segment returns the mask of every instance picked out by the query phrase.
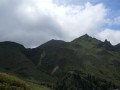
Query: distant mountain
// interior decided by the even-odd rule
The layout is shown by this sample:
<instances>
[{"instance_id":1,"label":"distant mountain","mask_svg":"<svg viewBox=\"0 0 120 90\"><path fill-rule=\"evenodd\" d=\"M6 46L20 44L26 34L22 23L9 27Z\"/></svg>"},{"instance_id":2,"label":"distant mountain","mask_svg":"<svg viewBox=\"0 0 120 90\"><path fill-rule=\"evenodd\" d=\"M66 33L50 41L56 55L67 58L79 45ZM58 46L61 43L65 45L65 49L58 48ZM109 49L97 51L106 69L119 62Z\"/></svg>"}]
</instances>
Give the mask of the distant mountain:
<instances>
[{"instance_id":1,"label":"distant mountain","mask_svg":"<svg viewBox=\"0 0 120 90\"><path fill-rule=\"evenodd\" d=\"M85 73L85 75L90 75L96 77L94 78L100 78L100 83L102 79L103 81L112 83L112 85L119 87L120 87L120 44L113 46L110 42L106 40L103 42L86 34L70 42L67 42L59 40L51 40L45 43L40 46L33 49L27 49L23 46L19 44L12 42L0 42L0 70L3 71L17 74L18 75L25 78L37 80L41 82L45 82L50 83L48 82L54 83L58 81L62 78L65 77L67 72L81 71ZM81 76L81 73L78 75L83 78L90 82L90 81L85 78L87 77ZM99 79L98 80L98 84L99 83Z\"/></svg>"}]
</instances>

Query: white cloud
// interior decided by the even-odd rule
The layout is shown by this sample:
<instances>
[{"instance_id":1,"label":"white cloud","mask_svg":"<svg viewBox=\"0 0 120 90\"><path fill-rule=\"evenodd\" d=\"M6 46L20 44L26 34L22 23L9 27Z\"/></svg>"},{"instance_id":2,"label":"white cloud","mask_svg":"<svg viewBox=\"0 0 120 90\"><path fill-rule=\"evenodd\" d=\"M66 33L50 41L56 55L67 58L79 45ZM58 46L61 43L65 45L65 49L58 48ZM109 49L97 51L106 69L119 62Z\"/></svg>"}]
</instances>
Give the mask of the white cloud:
<instances>
[{"instance_id":1,"label":"white cloud","mask_svg":"<svg viewBox=\"0 0 120 90\"><path fill-rule=\"evenodd\" d=\"M38 45L48 40L53 38L57 39L61 39L69 41L86 33L93 35L104 23L107 12L107 10L102 3L96 5L92 5L92 4L88 2L84 5L71 5L61 4L59 5L54 2L54 0L22 0L14 9L10 16L8 18L10 22L7 22L6 18L7 16L4 17L3 21L8 24L7 27L5 26L0 27L1 33L0 37L1 42L3 40L8 40L17 41L25 45L30 47L28 43L31 43L32 46ZM10 12L10 7L6 9L6 12ZM10 31L11 29L13 33L7 33L9 28ZM3 33L6 33L6 37L5 37ZM10 27L13 25L15 27ZM2 23L1 20L0 23ZM5 30L7 31L2 31Z\"/></svg>"},{"instance_id":2,"label":"white cloud","mask_svg":"<svg viewBox=\"0 0 120 90\"><path fill-rule=\"evenodd\" d=\"M37 20L41 20L41 18L44 18L39 16L48 16L55 20L59 24L62 29L62 33L63 31L66 35L66 39L68 39L70 40L83 34L88 33L92 33L96 30L103 24L106 14L106 10L103 4L94 5L94 6L90 3L89 2L87 3L83 6L78 6L70 5L66 6L62 5L58 6L51 0L48 1L50 2L46 2L49 0L42 1L44 0L34 0L35 1L30 4L30 1L25 4L25 8L23 5L19 7L23 13L24 17L26 17L30 19L30 20L32 19L31 23L32 22ZM27 4L29 5L26 5Z\"/></svg>"},{"instance_id":3,"label":"white cloud","mask_svg":"<svg viewBox=\"0 0 120 90\"><path fill-rule=\"evenodd\" d=\"M99 39L105 41L103 40L107 39L114 45L118 44L119 42L120 44L120 30L115 30L109 29L105 29L105 30L99 33L98 34L97 36Z\"/></svg>"}]
</instances>

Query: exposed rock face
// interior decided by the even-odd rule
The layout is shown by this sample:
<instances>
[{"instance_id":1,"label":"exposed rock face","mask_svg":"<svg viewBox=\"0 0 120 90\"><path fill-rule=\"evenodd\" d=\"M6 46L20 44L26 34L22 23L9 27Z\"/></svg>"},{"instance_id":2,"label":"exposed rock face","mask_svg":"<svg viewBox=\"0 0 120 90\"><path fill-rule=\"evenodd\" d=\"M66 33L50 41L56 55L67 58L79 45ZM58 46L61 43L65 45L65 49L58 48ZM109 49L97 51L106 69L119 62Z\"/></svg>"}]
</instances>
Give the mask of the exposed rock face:
<instances>
[{"instance_id":1,"label":"exposed rock face","mask_svg":"<svg viewBox=\"0 0 120 90\"><path fill-rule=\"evenodd\" d=\"M59 66L57 66L52 70L51 74L53 75L59 68Z\"/></svg>"},{"instance_id":2,"label":"exposed rock face","mask_svg":"<svg viewBox=\"0 0 120 90\"><path fill-rule=\"evenodd\" d=\"M40 60L38 64L39 67L41 65L43 60L45 56L45 52L43 50L43 52L40 56Z\"/></svg>"}]
</instances>

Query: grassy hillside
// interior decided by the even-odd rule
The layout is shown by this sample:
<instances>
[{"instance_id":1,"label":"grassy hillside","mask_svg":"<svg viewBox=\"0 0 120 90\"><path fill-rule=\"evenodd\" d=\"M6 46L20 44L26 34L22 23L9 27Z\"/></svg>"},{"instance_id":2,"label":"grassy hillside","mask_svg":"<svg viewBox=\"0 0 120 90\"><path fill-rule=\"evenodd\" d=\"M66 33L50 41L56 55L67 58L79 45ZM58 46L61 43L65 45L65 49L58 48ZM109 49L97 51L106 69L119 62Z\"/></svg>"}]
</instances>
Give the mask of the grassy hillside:
<instances>
[{"instance_id":1,"label":"grassy hillside","mask_svg":"<svg viewBox=\"0 0 120 90\"><path fill-rule=\"evenodd\" d=\"M30 89L29 89L27 85L23 80L19 79L18 78L11 75L6 74L4 73L0 73L0 90L32 90Z\"/></svg>"},{"instance_id":2,"label":"grassy hillside","mask_svg":"<svg viewBox=\"0 0 120 90\"><path fill-rule=\"evenodd\" d=\"M36 83L32 82L30 82L26 81L26 82L23 80L22 80L15 76L4 73L1 73L0 71L0 90L52 90L44 86L42 86Z\"/></svg>"}]
</instances>

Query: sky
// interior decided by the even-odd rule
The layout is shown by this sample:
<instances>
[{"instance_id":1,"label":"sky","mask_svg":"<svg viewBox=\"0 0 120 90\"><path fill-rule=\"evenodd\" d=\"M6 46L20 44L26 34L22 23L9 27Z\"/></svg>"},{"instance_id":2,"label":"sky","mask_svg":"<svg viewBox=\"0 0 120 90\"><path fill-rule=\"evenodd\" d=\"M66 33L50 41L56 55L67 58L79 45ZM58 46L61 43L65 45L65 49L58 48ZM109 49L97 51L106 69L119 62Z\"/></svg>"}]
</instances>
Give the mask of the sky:
<instances>
[{"instance_id":1,"label":"sky","mask_svg":"<svg viewBox=\"0 0 120 90\"><path fill-rule=\"evenodd\" d=\"M79 37L87 33L91 36L103 41L106 39L111 42L111 44L115 45L119 43L120 43L120 0L0 0L0 42L5 41L13 41L22 44L26 47L32 48L40 45L52 39L68 41L71 41L78 37Z\"/></svg>"}]
</instances>

